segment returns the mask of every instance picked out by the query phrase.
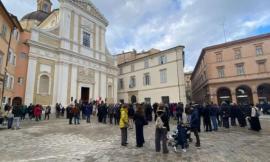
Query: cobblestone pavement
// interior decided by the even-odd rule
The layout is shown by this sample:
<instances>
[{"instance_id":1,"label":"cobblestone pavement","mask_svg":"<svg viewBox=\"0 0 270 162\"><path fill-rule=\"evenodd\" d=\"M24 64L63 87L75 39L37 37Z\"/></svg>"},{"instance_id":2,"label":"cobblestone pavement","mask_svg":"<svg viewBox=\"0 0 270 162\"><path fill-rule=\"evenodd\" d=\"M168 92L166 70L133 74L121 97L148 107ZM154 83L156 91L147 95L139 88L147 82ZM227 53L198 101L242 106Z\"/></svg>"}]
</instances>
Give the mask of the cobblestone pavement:
<instances>
[{"instance_id":1,"label":"cobblestone pavement","mask_svg":"<svg viewBox=\"0 0 270 162\"><path fill-rule=\"evenodd\" d=\"M145 138L146 142L144 148L135 148L135 130L129 131L129 143L128 147L124 147L120 146L120 129L116 126L95 123L95 118L91 124L87 124L82 120L80 125L67 125L68 121L64 119L54 120L38 122L30 121L25 121L21 130L14 130L0 129L0 162L7 162L16 161L21 162L29 161L38 162L62 162L74 161L97 162L178 162L183 161L191 162L195 161L204 162L264 162L269 161L270 153L270 120L265 120L261 121L263 129L260 133L251 131L246 128L235 127L228 130L221 129L217 132L208 133L202 132L200 135L202 145L201 149L196 149L193 142L186 153L179 152L175 153L170 147L170 153L166 155L160 153L156 153L154 149L154 122L145 127ZM195 139L193 135L191 136Z\"/></svg>"}]
</instances>

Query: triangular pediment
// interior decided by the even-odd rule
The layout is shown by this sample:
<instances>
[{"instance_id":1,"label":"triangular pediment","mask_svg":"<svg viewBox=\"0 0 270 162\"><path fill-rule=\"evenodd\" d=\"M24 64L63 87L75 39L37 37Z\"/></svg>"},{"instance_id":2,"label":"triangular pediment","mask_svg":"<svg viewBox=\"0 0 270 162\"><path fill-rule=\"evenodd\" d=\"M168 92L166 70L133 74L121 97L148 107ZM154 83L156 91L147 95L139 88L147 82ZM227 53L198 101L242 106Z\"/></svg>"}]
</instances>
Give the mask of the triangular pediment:
<instances>
[{"instance_id":1,"label":"triangular pediment","mask_svg":"<svg viewBox=\"0 0 270 162\"><path fill-rule=\"evenodd\" d=\"M71 2L81 8L85 11L89 13L91 15L103 22L106 26L108 25L108 21L104 16L95 6L90 0L68 0Z\"/></svg>"}]
</instances>

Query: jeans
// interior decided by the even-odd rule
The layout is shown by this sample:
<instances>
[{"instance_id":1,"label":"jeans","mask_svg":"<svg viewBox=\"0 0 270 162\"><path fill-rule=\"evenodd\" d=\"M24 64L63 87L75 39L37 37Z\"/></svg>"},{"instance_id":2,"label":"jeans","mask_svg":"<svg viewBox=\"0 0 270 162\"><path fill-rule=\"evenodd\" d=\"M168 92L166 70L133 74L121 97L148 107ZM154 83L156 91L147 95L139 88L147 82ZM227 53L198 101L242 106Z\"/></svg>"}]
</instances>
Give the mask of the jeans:
<instances>
[{"instance_id":1,"label":"jeans","mask_svg":"<svg viewBox=\"0 0 270 162\"><path fill-rule=\"evenodd\" d=\"M165 128L156 128L155 137L155 142L156 152L160 152L161 148L160 141L162 141L163 153L168 153L169 151L168 152L167 141L167 129Z\"/></svg>"},{"instance_id":2,"label":"jeans","mask_svg":"<svg viewBox=\"0 0 270 162\"><path fill-rule=\"evenodd\" d=\"M86 118L86 122L89 123L90 123L90 115L88 116L87 114Z\"/></svg>"},{"instance_id":3,"label":"jeans","mask_svg":"<svg viewBox=\"0 0 270 162\"><path fill-rule=\"evenodd\" d=\"M78 115L74 116L74 124L77 125L75 124L80 124L80 119Z\"/></svg>"},{"instance_id":4,"label":"jeans","mask_svg":"<svg viewBox=\"0 0 270 162\"><path fill-rule=\"evenodd\" d=\"M8 118L8 129L11 129L13 124L13 118Z\"/></svg>"},{"instance_id":5,"label":"jeans","mask_svg":"<svg viewBox=\"0 0 270 162\"><path fill-rule=\"evenodd\" d=\"M20 127L20 117L14 117L14 123L16 123L16 127L14 128L19 129Z\"/></svg>"},{"instance_id":6,"label":"jeans","mask_svg":"<svg viewBox=\"0 0 270 162\"><path fill-rule=\"evenodd\" d=\"M218 130L218 127L217 120L216 116L212 116L210 117L213 125L213 130Z\"/></svg>"}]
</instances>

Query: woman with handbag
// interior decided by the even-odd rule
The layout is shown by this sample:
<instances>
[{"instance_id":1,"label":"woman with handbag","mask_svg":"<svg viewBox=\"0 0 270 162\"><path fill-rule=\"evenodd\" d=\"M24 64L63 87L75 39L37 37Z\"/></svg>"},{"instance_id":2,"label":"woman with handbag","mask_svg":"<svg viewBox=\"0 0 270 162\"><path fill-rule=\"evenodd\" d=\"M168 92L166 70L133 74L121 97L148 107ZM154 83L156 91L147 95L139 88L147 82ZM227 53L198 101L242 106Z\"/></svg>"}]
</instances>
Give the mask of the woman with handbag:
<instances>
[{"instance_id":1,"label":"woman with handbag","mask_svg":"<svg viewBox=\"0 0 270 162\"><path fill-rule=\"evenodd\" d=\"M121 145L123 146L127 146L128 142L127 144L127 136L128 120L128 107L127 105L123 105L121 109L120 110L120 121L119 126L121 130Z\"/></svg>"},{"instance_id":2,"label":"woman with handbag","mask_svg":"<svg viewBox=\"0 0 270 162\"><path fill-rule=\"evenodd\" d=\"M147 125L147 122L144 115L143 106L139 104L135 107L137 107L137 109L134 115L135 126L136 130L136 139L137 147L143 147L143 145L145 142L144 138L143 129L144 125Z\"/></svg>"}]
</instances>

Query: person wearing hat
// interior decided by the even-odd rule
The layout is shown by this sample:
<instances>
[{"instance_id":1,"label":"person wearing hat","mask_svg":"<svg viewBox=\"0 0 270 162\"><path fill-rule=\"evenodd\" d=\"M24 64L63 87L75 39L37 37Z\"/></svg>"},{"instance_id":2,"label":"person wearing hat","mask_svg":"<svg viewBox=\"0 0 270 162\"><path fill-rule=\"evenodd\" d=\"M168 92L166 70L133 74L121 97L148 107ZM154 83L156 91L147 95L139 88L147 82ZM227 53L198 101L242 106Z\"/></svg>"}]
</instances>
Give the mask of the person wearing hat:
<instances>
[{"instance_id":1,"label":"person wearing hat","mask_svg":"<svg viewBox=\"0 0 270 162\"><path fill-rule=\"evenodd\" d=\"M119 126L121 130L121 145L123 146L127 146L128 142L127 144L127 136L128 120L128 105L124 104L120 110L120 121Z\"/></svg>"},{"instance_id":2,"label":"person wearing hat","mask_svg":"<svg viewBox=\"0 0 270 162\"><path fill-rule=\"evenodd\" d=\"M165 112L165 108L164 104L160 104L158 107L157 112L156 126L155 137L155 146L156 152L160 152L161 148L160 141L162 141L163 153L165 154L169 152L168 150L167 143L167 132L170 131L169 123L169 119Z\"/></svg>"}]
</instances>

